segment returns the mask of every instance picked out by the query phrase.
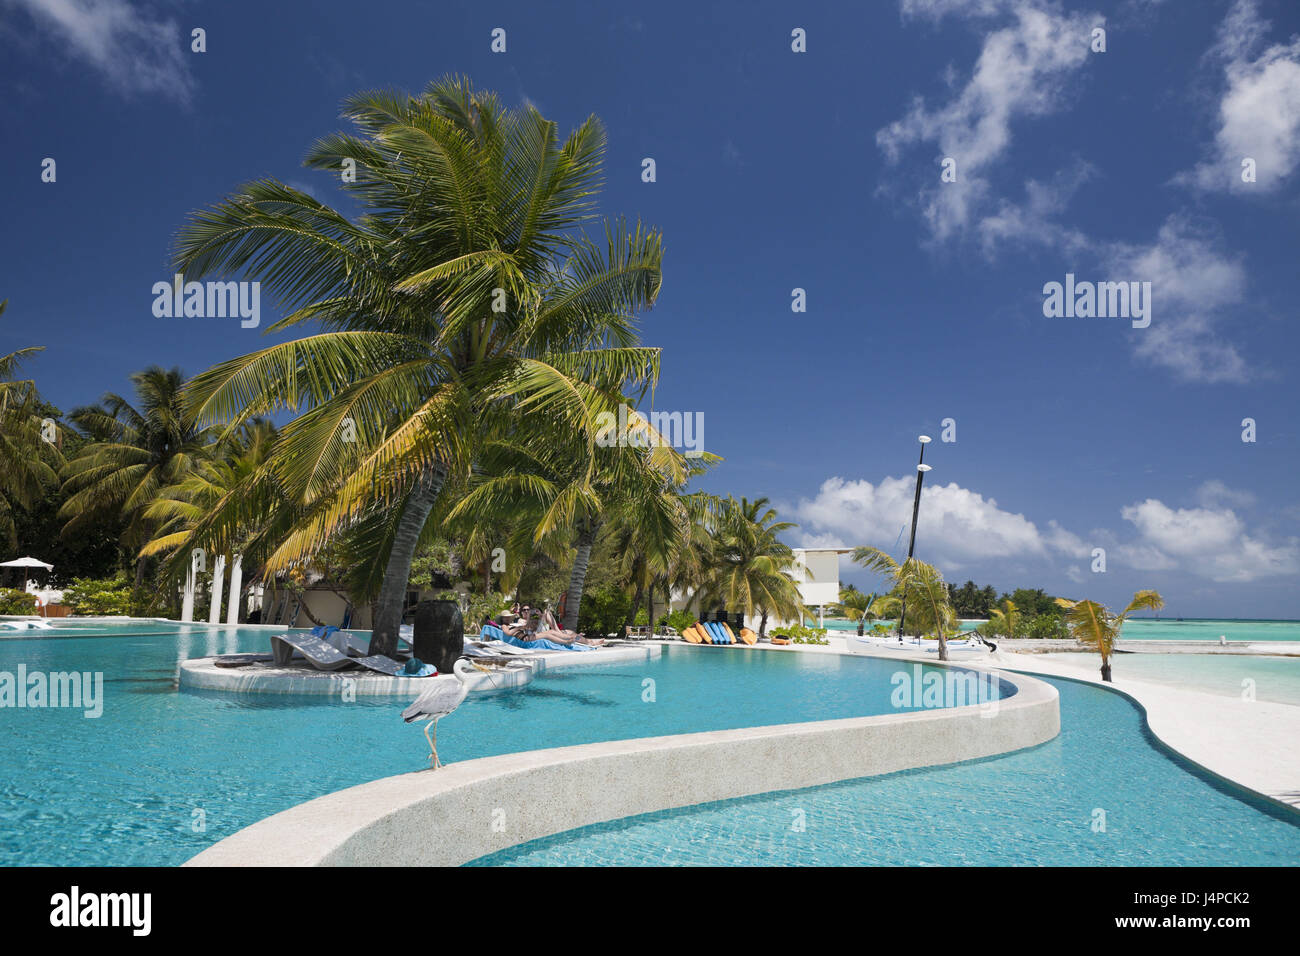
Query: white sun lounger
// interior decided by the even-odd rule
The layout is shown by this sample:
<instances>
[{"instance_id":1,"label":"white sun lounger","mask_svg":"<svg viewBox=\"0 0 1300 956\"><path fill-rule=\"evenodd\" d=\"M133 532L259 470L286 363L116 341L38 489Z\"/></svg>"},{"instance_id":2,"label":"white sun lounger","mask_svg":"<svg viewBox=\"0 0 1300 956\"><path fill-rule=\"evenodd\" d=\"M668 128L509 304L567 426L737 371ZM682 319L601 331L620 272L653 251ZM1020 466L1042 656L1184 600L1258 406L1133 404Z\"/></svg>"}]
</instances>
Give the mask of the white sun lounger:
<instances>
[{"instance_id":1,"label":"white sun lounger","mask_svg":"<svg viewBox=\"0 0 1300 956\"><path fill-rule=\"evenodd\" d=\"M270 640L274 662L281 666L289 664L296 650L315 668L321 670L337 670L350 665L353 659L321 638L305 635L280 634L271 636Z\"/></svg>"}]
</instances>

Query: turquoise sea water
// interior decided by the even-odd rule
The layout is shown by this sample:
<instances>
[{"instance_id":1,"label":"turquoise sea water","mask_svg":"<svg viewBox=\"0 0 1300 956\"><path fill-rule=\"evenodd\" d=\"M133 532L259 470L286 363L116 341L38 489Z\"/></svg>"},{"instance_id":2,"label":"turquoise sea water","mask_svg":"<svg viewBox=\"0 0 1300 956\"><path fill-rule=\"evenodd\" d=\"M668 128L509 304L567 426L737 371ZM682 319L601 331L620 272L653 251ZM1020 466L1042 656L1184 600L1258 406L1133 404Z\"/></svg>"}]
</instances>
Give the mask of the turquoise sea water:
<instances>
[{"instance_id":1,"label":"turquoise sea water","mask_svg":"<svg viewBox=\"0 0 1300 956\"><path fill-rule=\"evenodd\" d=\"M1232 641L1264 642L1271 641L1285 641L1300 642L1300 621L1200 620L1153 619L1133 618L1126 622L1122 634L1123 640L1165 640L1218 642L1221 635ZM856 631L856 623L840 620L827 620L824 626L831 631ZM961 622L962 631L973 630L980 622ZM810 625L815 626L816 622L810 621ZM883 622L892 625L892 620Z\"/></svg>"},{"instance_id":2,"label":"turquoise sea water","mask_svg":"<svg viewBox=\"0 0 1300 956\"><path fill-rule=\"evenodd\" d=\"M990 759L709 804L635 817L560 834L480 859L471 865L924 865L1157 866L1236 865L1293 866L1300 863L1300 825L1267 814L1186 770L1148 737L1137 708L1117 694L1067 681L1051 681L1061 693L1062 732L1056 739L1030 749Z\"/></svg>"},{"instance_id":3,"label":"turquoise sea water","mask_svg":"<svg viewBox=\"0 0 1300 956\"><path fill-rule=\"evenodd\" d=\"M1254 699L1300 706L1300 658L1222 654L1146 653L1119 653L1112 658L1113 674L1121 689L1126 678L1165 684L1241 699L1244 693L1254 694ZM1034 660L1041 658L1075 666L1084 666L1090 678L1098 674L1099 658L1094 654L1054 653L1034 656Z\"/></svg>"},{"instance_id":4,"label":"turquoise sea water","mask_svg":"<svg viewBox=\"0 0 1300 956\"><path fill-rule=\"evenodd\" d=\"M173 626L165 632L133 622L112 626L113 636L68 636L69 632L0 640L0 672L103 672L103 716L87 719L82 709L0 709L0 865L176 864L261 818L326 793L375 779L427 767L428 750L420 724L404 725L399 715L409 698L361 698L353 703L313 696L239 695L177 690L178 663L186 658L244 651L267 651L268 632ZM558 671L522 689L471 698L440 725L440 755L449 762L503 753L597 741L893 712L890 679L898 664L832 656L673 649L660 660Z\"/></svg>"}]
</instances>

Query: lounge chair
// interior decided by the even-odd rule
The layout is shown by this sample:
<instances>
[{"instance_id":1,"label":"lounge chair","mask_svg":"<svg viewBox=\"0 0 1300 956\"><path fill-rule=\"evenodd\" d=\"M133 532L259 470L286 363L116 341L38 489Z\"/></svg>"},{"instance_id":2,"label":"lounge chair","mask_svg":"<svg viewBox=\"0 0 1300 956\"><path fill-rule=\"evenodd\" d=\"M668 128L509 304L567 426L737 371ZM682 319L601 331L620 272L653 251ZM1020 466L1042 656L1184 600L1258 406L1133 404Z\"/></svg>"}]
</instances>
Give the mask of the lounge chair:
<instances>
[{"instance_id":1,"label":"lounge chair","mask_svg":"<svg viewBox=\"0 0 1300 956\"><path fill-rule=\"evenodd\" d=\"M289 664L296 650L316 669L329 671L338 670L351 665L354 659L343 653L320 637L301 635L284 634L270 636L273 660L277 665L284 666Z\"/></svg>"}]
</instances>

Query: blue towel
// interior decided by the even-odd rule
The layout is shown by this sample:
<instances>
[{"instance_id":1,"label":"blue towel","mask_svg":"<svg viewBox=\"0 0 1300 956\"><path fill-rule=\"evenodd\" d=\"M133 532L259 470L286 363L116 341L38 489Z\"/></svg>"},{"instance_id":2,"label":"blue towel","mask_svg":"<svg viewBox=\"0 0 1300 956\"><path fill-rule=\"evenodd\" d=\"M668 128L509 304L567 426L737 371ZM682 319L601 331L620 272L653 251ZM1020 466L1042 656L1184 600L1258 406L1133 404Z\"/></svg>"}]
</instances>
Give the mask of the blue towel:
<instances>
[{"instance_id":1,"label":"blue towel","mask_svg":"<svg viewBox=\"0 0 1300 956\"><path fill-rule=\"evenodd\" d=\"M586 651L595 650L593 646L576 643L570 645L557 643L546 639L540 639L528 641L512 636L494 625L483 625L479 636L487 640L501 640L513 646L525 649L568 650L573 651Z\"/></svg>"},{"instance_id":2,"label":"blue towel","mask_svg":"<svg viewBox=\"0 0 1300 956\"><path fill-rule=\"evenodd\" d=\"M333 633L339 631L339 627L330 625L320 625L312 628L310 633L314 637L326 639Z\"/></svg>"}]
</instances>

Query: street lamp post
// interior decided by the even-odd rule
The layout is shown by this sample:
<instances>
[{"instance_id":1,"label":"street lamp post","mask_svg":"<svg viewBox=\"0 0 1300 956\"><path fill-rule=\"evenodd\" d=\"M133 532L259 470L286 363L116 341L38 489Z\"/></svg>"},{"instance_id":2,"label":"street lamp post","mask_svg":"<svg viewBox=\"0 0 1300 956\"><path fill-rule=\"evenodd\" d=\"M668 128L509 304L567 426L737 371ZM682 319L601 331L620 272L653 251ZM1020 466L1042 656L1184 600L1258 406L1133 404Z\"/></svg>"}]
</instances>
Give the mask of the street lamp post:
<instances>
[{"instance_id":1,"label":"street lamp post","mask_svg":"<svg viewBox=\"0 0 1300 956\"><path fill-rule=\"evenodd\" d=\"M933 440L928 436L922 435L917 438L921 445L920 458L918 462L911 530L907 560L911 560L913 556L917 524L919 515L919 504L924 474L932 468L924 463L924 456L925 446ZM900 612L898 630L900 643L903 642L907 594L906 580L900 605Z\"/></svg>"}]
</instances>

